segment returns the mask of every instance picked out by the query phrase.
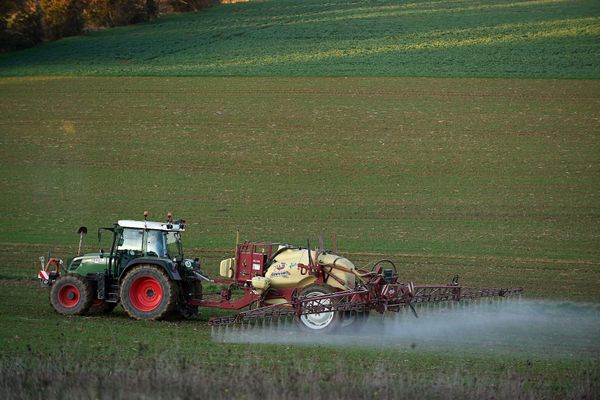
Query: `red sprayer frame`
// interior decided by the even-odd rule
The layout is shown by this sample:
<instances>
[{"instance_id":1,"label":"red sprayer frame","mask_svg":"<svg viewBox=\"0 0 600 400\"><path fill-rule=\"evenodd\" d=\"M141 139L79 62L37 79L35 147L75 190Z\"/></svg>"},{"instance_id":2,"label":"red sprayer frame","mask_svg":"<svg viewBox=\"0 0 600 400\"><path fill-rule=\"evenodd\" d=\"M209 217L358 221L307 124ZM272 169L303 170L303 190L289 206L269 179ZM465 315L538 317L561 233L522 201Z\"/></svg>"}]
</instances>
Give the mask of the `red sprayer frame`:
<instances>
[{"instance_id":1,"label":"red sprayer frame","mask_svg":"<svg viewBox=\"0 0 600 400\"><path fill-rule=\"evenodd\" d=\"M327 266L356 275L357 284L354 290L341 290L335 293L303 299L298 289L271 290L261 295L253 290L247 277L253 273L255 260L261 261L256 263L256 274L265 272L263 260L269 260L272 254L274 243L246 243L238 245L236 253L236 269L243 266L245 273L237 273L234 280L215 279L215 282L228 283L232 286L243 289L245 294L241 299L231 302L229 297L224 295L220 301L200 301L197 305L230 309L240 309L257 302L259 307L235 315L211 318L208 323L213 326L248 322L260 319L302 315L336 311L352 311L361 312L371 310L381 313L388 311L398 312L405 307L410 307L414 311L413 305L418 303L462 301L486 297L507 297L523 293L523 288L485 288L481 289L465 288L459 285L457 276L448 285L415 285L411 283L399 283L395 266L390 260L382 260L376 263L371 271L351 270L338 266ZM310 265L298 265L307 273L315 276L318 283L322 283L327 274L323 267L311 261ZM286 304L280 304L264 306L264 300L274 298L286 299ZM268 250L261 254L268 254L265 258L255 257L255 248L265 246ZM383 269L381 265L390 264L394 269ZM248 269L250 259L253 264L252 270Z\"/></svg>"}]
</instances>

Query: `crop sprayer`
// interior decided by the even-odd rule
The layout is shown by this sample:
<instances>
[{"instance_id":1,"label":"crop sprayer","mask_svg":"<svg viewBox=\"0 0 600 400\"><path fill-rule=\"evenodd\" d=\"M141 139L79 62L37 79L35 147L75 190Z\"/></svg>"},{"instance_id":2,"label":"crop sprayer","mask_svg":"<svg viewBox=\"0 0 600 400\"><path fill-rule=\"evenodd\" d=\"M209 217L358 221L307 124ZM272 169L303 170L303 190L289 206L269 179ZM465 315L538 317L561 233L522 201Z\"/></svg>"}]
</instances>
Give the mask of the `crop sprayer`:
<instances>
[{"instance_id":1,"label":"crop sprayer","mask_svg":"<svg viewBox=\"0 0 600 400\"><path fill-rule=\"evenodd\" d=\"M211 278L201 271L199 259L184 258L181 236L185 229L185 220L174 221L169 212L166 222L147 221L147 211L143 221L121 220L109 227L99 229L98 237L107 232L112 238L111 250L77 255L65 264L61 259L40 257L42 269L38 275L44 287L50 287L50 303L59 314L76 315L109 312L119 303L133 319L163 319L176 312L186 317L194 316L201 306L244 312L209 319L209 324L214 327L286 319L293 319L300 328L308 331L331 332L341 329L359 330L371 312L383 313L410 310L418 317L415 305L444 303L461 304L474 300L489 298L503 299L523 293L523 288L467 288L460 285L456 275L449 284L423 285L400 281L396 263L387 259L376 261L366 268L357 268L348 258L338 255L335 237L332 251L324 250L322 238L317 249L312 249L309 242L305 248L283 243L238 241L234 257L220 261L219 277ZM217 295L203 295L203 282L218 285L222 288ZM79 249L87 229L82 226L79 231Z\"/></svg>"}]
</instances>

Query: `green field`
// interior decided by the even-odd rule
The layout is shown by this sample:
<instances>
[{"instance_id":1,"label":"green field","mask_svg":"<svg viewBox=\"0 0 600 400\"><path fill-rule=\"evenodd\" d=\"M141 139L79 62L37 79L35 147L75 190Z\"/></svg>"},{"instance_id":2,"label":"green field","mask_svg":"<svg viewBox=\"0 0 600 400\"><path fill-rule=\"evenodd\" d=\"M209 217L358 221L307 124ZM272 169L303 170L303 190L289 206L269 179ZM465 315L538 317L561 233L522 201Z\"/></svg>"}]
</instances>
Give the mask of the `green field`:
<instances>
[{"instance_id":1,"label":"green field","mask_svg":"<svg viewBox=\"0 0 600 400\"><path fill-rule=\"evenodd\" d=\"M227 398L225 375L241 380L253 370L270 376L259 385L246 387L237 395L253 397L266 391L271 399L288 389L292 398L302 395L335 399L340 392L359 399L385 387L382 397L398 397L419 390L441 398L521 395L595 398L598 392L598 352L549 355L533 352L492 353L450 348L435 351L407 346L336 347L213 343L205 321L220 311L204 310L199 321L145 323L128 320L122 310L106 317L65 318L54 315L43 290L35 288L36 257L49 251L64 258L76 252L76 228L83 223L93 230L120 218L139 218L144 208L160 219L169 209L189 220L186 242L189 256L202 256L206 271L215 276L218 260L231 252L237 227L244 238L302 243L336 231L342 252L360 265L386 254L400 262L402 279L420 282L445 282L456 272L467 286L524 286L530 297L598 302L600 269L598 218L598 83L594 81L506 80L400 78L171 78L12 78L2 80L2 205L7 217L0 222L1 352L7 377L0 384L9 393L31 396L31 388L43 384L50 361L56 359L66 376L85 377L85 390L58 379L46 392L57 398L125 396L125 387L100 385L108 371L133 384L125 386L140 396L159 396L169 390L184 398L189 391ZM301 372L316 375L338 371L316 388L296 382L290 390L280 383ZM381 380L371 381L371 369L382 371ZM94 235L89 235L86 248L95 249ZM212 384L198 389L201 375ZM398 372L405 362L410 365L410 373ZM21 376L9 373L17 362ZM175 338L165 347L163 336ZM166 383L181 382L175 389Z\"/></svg>"},{"instance_id":2,"label":"green field","mask_svg":"<svg viewBox=\"0 0 600 400\"><path fill-rule=\"evenodd\" d=\"M264 0L220 6L192 14L165 16L151 23L94 32L84 37L69 38L24 51L0 56L0 75L102 75L207 76L414 76L600 78L600 3L594 0L476 1L401 1L291 0Z\"/></svg>"},{"instance_id":3,"label":"green field","mask_svg":"<svg viewBox=\"0 0 600 400\"><path fill-rule=\"evenodd\" d=\"M233 248L237 228L244 239L315 243L321 231L328 239L335 231L343 252L393 254L407 262L407 279L446 279L456 270L475 284L526 285L532 295L588 300L600 299L598 267L600 261L598 140L599 86L596 81L534 81L362 78L296 78L292 79L254 78L76 78L42 79L16 78L0 81L3 143L1 202L8 217L0 222L0 241L13 248L12 243L36 245L37 252L77 242L76 228L83 224L94 230L118 219L140 218L146 208L159 220L170 210L190 221L186 244L199 256L205 249L225 255ZM31 274L31 259L16 261ZM377 256L360 255L360 261Z\"/></svg>"},{"instance_id":4,"label":"green field","mask_svg":"<svg viewBox=\"0 0 600 400\"><path fill-rule=\"evenodd\" d=\"M581 330L600 331L600 80L600 6L594 1L317 2L281 0L218 6L198 13L165 16L152 23L101 31L0 56L0 260L0 392L11 398L317 398L395 398L421 396L427 398L600 398L599 345L576 339ZM461 333L432 344L377 341L377 333L363 345L281 343L278 332L263 333L256 344L216 342L205 321L221 311L203 309L197 321L132 321L120 307L108 316L64 317L55 314L35 279L41 254L67 258L77 252L77 227L87 225L86 251L97 250L95 230L119 219L141 219L145 209L152 219L163 219L168 210L187 220L186 256L200 257L208 275L216 275L219 260L232 254L237 228L243 239L315 244L323 232L327 248L335 232L341 253L362 266L383 256L398 261L402 281L445 283L457 272L465 286L525 287L527 298L553 300L558 315L582 315L589 328L572 321L573 336L548 323L552 346L533 334L510 345L471 346L456 342Z\"/></svg>"}]
</instances>

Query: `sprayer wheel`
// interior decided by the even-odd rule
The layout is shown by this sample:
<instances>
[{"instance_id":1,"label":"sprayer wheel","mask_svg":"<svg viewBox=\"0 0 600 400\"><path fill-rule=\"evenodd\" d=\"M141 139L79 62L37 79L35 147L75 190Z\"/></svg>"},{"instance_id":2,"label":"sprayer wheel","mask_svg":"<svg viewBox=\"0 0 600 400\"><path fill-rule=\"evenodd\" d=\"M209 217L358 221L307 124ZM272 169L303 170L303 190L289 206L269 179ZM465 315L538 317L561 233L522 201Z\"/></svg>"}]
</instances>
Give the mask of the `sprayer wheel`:
<instances>
[{"instance_id":1,"label":"sprayer wheel","mask_svg":"<svg viewBox=\"0 0 600 400\"><path fill-rule=\"evenodd\" d=\"M339 330L348 333L358 333L363 328L367 321L369 317L369 311L364 311L360 312L354 311L347 311L342 314L340 323Z\"/></svg>"},{"instance_id":2,"label":"sprayer wheel","mask_svg":"<svg viewBox=\"0 0 600 400\"><path fill-rule=\"evenodd\" d=\"M133 318L155 320L166 318L172 313L175 308L177 298L176 285L166 274L161 268L154 265L140 265L132 269L125 277L122 282L120 293L121 303L126 312Z\"/></svg>"},{"instance_id":3,"label":"sprayer wheel","mask_svg":"<svg viewBox=\"0 0 600 400\"><path fill-rule=\"evenodd\" d=\"M340 312L334 311L316 314L306 314L296 318L296 322L301 329L308 332L332 333L340 325ZM304 288L300 294L300 298L303 299L320 296L337 292L334 288L328 285L315 284ZM325 304L331 300L323 300Z\"/></svg>"},{"instance_id":4,"label":"sprayer wheel","mask_svg":"<svg viewBox=\"0 0 600 400\"><path fill-rule=\"evenodd\" d=\"M74 275L67 275L58 279L52 286L50 293L50 301L53 307L59 314L66 315L80 315L87 312L92 304L93 299L91 286L89 282L84 279Z\"/></svg>"}]
</instances>

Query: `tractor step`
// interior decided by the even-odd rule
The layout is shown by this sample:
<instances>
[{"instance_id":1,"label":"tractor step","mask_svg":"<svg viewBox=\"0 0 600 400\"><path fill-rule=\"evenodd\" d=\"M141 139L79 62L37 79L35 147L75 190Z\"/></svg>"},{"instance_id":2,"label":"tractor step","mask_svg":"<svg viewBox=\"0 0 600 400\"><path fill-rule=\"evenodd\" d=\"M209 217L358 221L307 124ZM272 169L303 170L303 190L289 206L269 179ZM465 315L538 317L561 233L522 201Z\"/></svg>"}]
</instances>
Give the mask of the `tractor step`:
<instances>
[{"instance_id":1,"label":"tractor step","mask_svg":"<svg viewBox=\"0 0 600 400\"><path fill-rule=\"evenodd\" d=\"M118 283L111 279L104 273L90 273L86 275L86 279L91 282L96 286L96 298L100 300L104 300L110 303L118 302L119 298L119 287Z\"/></svg>"},{"instance_id":2,"label":"tractor step","mask_svg":"<svg viewBox=\"0 0 600 400\"><path fill-rule=\"evenodd\" d=\"M106 294L105 300L108 302L118 302L119 298L119 287L118 283L111 283Z\"/></svg>"}]
</instances>

